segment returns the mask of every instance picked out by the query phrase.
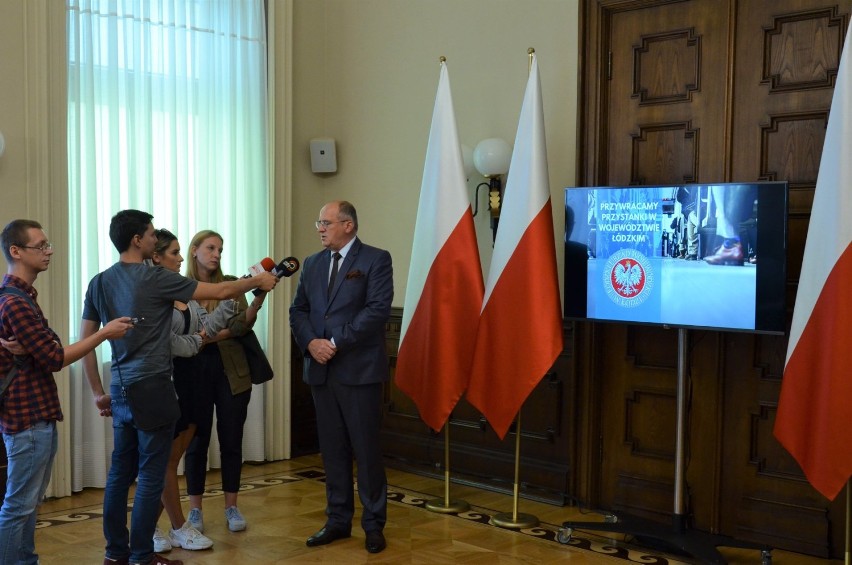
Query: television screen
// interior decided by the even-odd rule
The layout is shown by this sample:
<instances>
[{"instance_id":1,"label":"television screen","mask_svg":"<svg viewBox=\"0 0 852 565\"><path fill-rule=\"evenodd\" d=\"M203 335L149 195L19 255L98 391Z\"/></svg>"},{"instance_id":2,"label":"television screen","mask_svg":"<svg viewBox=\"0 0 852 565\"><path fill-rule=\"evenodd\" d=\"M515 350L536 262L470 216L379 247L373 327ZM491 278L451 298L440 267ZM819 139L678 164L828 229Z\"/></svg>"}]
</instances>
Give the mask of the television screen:
<instances>
[{"instance_id":1,"label":"television screen","mask_svg":"<svg viewBox=\"0 0 852 565\"><path fill-rule=\"evenodd\" d=\"M788 183L784 182L565 188L565 315L568 319L653 324L680 327L784 334L786 321L785 302Z\"/></svg>"}]
</instances>

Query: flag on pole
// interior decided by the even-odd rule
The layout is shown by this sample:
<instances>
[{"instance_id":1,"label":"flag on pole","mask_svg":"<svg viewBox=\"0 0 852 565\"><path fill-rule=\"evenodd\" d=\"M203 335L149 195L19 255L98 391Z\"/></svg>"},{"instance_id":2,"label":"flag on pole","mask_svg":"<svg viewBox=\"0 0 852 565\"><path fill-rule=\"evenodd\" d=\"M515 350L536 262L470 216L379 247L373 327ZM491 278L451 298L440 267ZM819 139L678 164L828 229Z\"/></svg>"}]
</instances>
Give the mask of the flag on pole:
<instances>
[{"instance_id":1,"label":"flag on pole","mask_svg":"<svg viewBox=\"0 0 852 565\"><path fill-rule=\"evenodd\" d=\"M846 349L852 342L852 292L849 288L852 271L852 158L852 68L849 51L852 36L847 33L837 77L823 149L806 242L800 280L796 299L774 432L775 436L797 461L811 484L828 499L833 500L852 475L852 427L849 416L852 399L852 374Z\"/></svg>"},{"instance_id":2,"label":"flag on pole","mask_svg":"<svg viewBox=\"0 0 852 565\"><path fill-rule=\"evenodd\" d=\"M502 440L527 397L551 367L562 349L562 317L559 293L552 211L550 196L541 90L536 57L533 56L505 190L495 245L485 289L472 373L467 395L469 402L482 412Z\"/></svg>"},{"instance_id":3,"label":"flag on pole","mask_svg":"<svg viewBox=\"0 0 852 565\"><path fill-rule=\"evenodd\" d=\"M406 292L395 378L396 386L414 400L424 422L436 431L440 431L468 384L483 292L483 278L453 106L446 62L442 61L438 88L427 149Z\"/></svg>"}]
</instances>

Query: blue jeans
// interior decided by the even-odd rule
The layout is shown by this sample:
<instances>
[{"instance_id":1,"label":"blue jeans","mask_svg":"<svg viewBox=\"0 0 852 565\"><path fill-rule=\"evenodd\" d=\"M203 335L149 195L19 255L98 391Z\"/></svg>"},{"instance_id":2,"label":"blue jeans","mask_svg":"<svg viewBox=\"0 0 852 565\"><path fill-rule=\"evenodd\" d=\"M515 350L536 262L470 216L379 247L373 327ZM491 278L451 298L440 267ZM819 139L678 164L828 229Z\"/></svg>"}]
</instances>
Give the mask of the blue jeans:
<instances>
[{"instance_id":1,"label":"blue jeans","mask_svg":"<svg viewBox=\"0 0 852 565\"><path fill-rule=\"evenodd\" d=\"M35 552L35 530L37 518L37 507L43 498L50 480L52 464L58 445L58 437L55 421L39 421L30 428L15 434L3 434L8 460L8 473L6 497L0 510L0 565L26 564L38 564L38 556Z\"/></svg>"},{"instance_id":2,"label":"blue jeans","mask_svg":"<svg viewBox=\"0 0 852 565\"><path fill-rule=\"evenodd\" d=\"M105 555L112 559L128 558L131 563L147 563L153 556L153 536L160 507L160 499L164 486L165 472L171 448L174 424L148 431L139 430L134 425L132 415L125 399L119 393L112 396L112 411L114 434L114 448L104 496L103 532L107 542ZM127 502L130 485L138 478L131 515L131 525L129 533L127 526Z\"/></svg>"}]
</instances>

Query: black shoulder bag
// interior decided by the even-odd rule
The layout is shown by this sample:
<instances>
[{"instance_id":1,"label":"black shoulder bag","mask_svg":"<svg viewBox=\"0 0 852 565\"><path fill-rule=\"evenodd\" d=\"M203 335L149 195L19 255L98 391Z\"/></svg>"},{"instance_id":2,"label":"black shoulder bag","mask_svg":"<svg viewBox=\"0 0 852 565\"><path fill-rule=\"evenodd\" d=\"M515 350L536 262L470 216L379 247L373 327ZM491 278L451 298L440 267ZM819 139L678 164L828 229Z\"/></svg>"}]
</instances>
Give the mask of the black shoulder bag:
<instances>
[{"instance_id":1,"label":"black shoulder bag","mask_svg":"<svg viewBox=\"0 0 852 565\"><path fill-rule=\"evenodd\" d=\"M13 381L22 367L30 360L31 356L27 355L15 355L13 366L0 383L0 405L2 405L6 395L6 391ZM0 294L7 293L22 297L29 303L34 312L38 312L37 308L29 295L20 289L13 287L0 287Z\"/></svg>"}]
</instances>

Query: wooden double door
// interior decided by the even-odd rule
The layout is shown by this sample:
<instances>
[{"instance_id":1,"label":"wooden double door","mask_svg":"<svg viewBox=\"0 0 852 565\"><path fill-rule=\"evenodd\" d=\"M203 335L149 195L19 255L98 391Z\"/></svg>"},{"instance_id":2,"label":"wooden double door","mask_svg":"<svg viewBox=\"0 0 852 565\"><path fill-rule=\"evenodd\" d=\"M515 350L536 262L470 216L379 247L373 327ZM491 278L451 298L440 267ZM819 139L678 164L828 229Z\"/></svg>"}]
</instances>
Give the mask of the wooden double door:
<instances>
[{"instance_id":1,"label":"wooden double door","mask_svg":"<svg viewBox=\"0 0 852 565\"><path fill-rule=\"evenodd\" d=\"M583 82L581 147L582 185L603 185L780 180L789 181L787 300L788 328L800 274L805 238L839 60L849 20L851 3L819 0L698 0L674 1L594 0L583 3ZM831 504L808 485L798 466L772 435L787 345L787 337L692 330L688 331L685 506L694 528L819 556L842 556L844 492ZM577 324L574 351L585 352L576 362L577 389L589 391L586 406L579 406L579 419L588 429L576 465L590 470L577 484L580 497L603 508L668 521L673 512L678 331L617 324Z\"/></svg>"}]
</instances>

